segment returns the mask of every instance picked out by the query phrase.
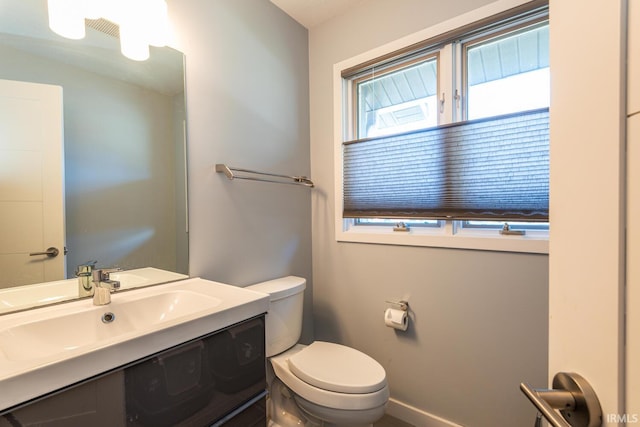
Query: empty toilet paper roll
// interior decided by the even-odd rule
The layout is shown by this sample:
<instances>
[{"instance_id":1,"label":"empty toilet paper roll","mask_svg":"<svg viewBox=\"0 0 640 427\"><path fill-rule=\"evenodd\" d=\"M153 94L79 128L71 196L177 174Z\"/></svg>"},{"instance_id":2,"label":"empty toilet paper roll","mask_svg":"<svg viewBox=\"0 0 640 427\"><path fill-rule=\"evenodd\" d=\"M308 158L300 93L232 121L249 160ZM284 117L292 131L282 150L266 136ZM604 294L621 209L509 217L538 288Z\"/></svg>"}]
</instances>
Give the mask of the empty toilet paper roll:
<instances>
[{"instance_id":1,"label":"empty toilet paper roll","mask_svg":"<svg viewBox=\"0 0 640 427\"><path fill-rule=\"evenodd\" d=\"M385 325L392 328L403 331L406 331L408 327L408 318L407 311L397 309L389 308L385 312Z\"/></svg>"}]
</instances>

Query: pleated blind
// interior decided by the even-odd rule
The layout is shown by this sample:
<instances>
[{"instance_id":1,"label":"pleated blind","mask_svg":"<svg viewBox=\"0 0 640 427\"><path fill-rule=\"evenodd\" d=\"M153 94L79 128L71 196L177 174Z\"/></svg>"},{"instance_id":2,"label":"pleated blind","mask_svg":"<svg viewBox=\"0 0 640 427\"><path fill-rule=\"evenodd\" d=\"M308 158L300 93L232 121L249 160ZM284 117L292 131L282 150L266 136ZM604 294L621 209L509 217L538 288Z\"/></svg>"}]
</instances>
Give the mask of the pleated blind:
<instances>
[{"instance_id":1,"label":"pleated blind","mask_svg":"<svg viewBox=\"0 0 640 427\"><path fill-rule=\"evenodd\" d=\"M543 109L437 127L409 133L347 142L343 144L343 172L344 218L401 218L432 219L548 221L549 165L549 109Z\"/></svg>"}]
</instances>

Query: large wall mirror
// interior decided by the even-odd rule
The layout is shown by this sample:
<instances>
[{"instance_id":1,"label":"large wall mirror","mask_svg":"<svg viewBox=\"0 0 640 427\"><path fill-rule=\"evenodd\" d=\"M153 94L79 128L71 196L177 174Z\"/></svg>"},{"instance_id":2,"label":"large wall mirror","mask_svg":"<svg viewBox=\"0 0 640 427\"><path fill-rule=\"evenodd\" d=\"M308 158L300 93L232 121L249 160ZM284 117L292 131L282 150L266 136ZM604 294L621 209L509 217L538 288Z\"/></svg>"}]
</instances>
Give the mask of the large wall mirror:
<instances>
[{"instance_id":1,"label":"large wall mirror","mask_svg":"<svg viewBox=\"0 0 640 427\"><path fill-rule=\"evenodd\" d=\"M121 54L117 37L89 27L84 40L66 40L48 29L47 0L0 0L0 80L62 86L63 160L62 182L64 187L63 208L64 244L68 250L59 279L73 278L77 266L89 261L97 261L97 267L117 267L127 270L146 267L188 274L188 237L186 204L186 151L184 85L184 59L182 53L167 47L151 49L150 59L142 62L131 61ZM12 273L11 259L17 255L4 248L0 258L0 291L19 286L23 289L41 281L40 271L48 257L30 257L26 267ZM0 209L0 241L23 243L27 231L36 227L16 223L27 216ZM14 179L9 171L14 168L24 174L26 169L34 168L33 176L38 175L36 161L29 161L28 155L25 166L5 168L0 174L0 204L3 192L25 193L20 189L10 188ZM0 124L0 150L13 135ZM42 247L23 248L27 251L47 250L47 242L42 241ZM43 177L42 181L54 178Z\"/></svg>"}]
</instances>

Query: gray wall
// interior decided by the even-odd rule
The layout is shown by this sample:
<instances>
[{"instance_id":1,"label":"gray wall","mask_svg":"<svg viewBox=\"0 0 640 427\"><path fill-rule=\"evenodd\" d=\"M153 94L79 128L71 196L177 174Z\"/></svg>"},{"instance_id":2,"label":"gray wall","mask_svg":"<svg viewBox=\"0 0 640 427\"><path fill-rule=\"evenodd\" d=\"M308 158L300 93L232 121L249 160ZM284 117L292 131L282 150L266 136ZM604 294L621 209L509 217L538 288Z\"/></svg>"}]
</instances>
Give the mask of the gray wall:
<instances>
[{"instance_id":1,"label":"gray wall","mask_svg":"<svg viewBox=\"0 0 640 427\"><path fill-rule=\"evenodd\" d=\"M313 197L313 265L315 338L341 342L364 351L379 361L387 371L393 399L465 426L483 427L530 425L536 416L533 407L518 389L521 381L543 385L547 383L548 256L496 252L340 243L334 240L334 191L332 70L333 64L486 4L487 0L444 2L433 0L364 0L353 10L310 30L311 171L318 188ZM398 333L382 325L386 299L408 298L414 317L408 333Z\"/></svg>"},{"instance_id":2,"label":"gray wall","mask_svg":"<svg viewBox=\"0 0 640 427\"><path fill-rule=\"evenodd\" d=\"M547 256L488 252L336 243L333 238L332 67L334 63L479 6L487 1L441 2L420 0L366 1L352 13L341 16L310 31L308 56L306 31L266 0L169 0L170 14L177 28L177 47L186 53L189 121L190 274L241 286L291 273L311 278L311 216L313 220L313 286L308 288L304 335L311 338L311 307L314 315L316 338L338 341L363 350L381 362L388 372L393 398L466 426L529 425L536 413L518 389L519 381L547 384ZM317 190L240 181L229 182L214 171L215 163L293 174L309 174L309 161ZM411 332L399 335L381 325L385 299L407 297L415 314Z\"/></svg>"},{"instance_id":3,"label":"gray wall","mask_svg":"<svg viewBox=\"0 0 640 427\"><path fill-rule=\"evenodd\" d=\"M237 180L231 182L213 169L216 163L262 171L296 175L309 175L309 137L308 46L307 31L267 0L169 0L169 15L176 28L176 46L186 54L188 133L190 233L190 274L235 285L245 285L291 274L307 278L311 283L311 196L308 188ZM311 335L311 285L306 294L305 338Z\"/></svg>"}]
</instances>

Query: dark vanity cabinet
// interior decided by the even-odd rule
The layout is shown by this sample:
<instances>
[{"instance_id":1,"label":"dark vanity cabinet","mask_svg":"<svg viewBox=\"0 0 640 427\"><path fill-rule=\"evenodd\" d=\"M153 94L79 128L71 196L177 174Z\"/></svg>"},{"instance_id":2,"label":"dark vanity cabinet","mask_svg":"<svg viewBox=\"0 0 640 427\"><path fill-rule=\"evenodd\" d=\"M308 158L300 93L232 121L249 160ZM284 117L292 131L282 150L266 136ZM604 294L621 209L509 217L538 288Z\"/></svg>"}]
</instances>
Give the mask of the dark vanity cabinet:
<instances>
[{"instance_id":1,"label":"dark vanity cabinet","mask_svg":"<svg viewBox=\"0 0 640 427\"><path fill-rule=\"evenodd\" d=\"M264 316L251 319L151 356L82 383L62 390L0 416L0 427L9 426L106 426L149 427L172 426L206 426L217 425L245 427L266 426L266 393Z\"/></svg>"}]
</instances>

